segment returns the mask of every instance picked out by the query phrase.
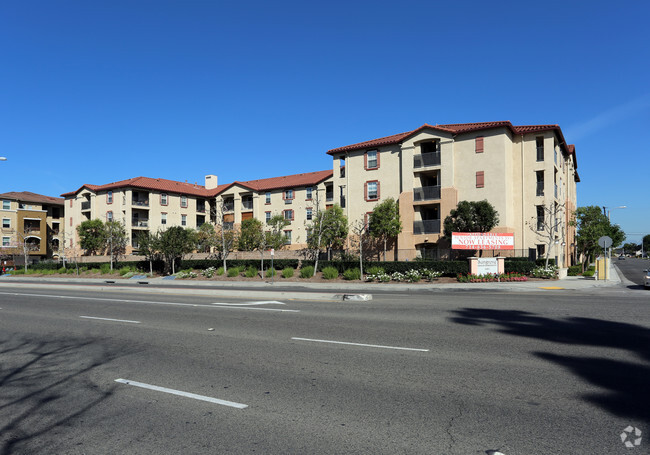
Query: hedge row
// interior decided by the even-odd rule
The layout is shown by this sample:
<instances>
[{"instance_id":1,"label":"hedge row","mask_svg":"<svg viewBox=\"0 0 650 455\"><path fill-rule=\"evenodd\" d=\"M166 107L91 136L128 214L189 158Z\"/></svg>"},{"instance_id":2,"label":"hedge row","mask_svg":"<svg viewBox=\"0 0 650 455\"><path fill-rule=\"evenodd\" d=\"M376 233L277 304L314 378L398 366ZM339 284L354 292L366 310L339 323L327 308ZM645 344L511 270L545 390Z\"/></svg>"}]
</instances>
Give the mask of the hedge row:
<instances>
[{"instance_id":1,"label":"hedge row","mask_svg":"<svg viewBox=\"0 0 650 455\"><path fill-rule=\"evenodd\" d=\"M467 261L432 261L364 261L364 270L373 267L381 267L388 275L397 272L404 273L410 270L418 270L427 269L440 272L445 276L455 277L459 274L469 274L469 266ZM218 268L223 265L223 261L216 259L190 259L181 261L177 265L176 270L185 270L189 269L203 270L213 267ZM505 272L529 273L535 268L536 264L524 258L505 258ZM317 267L321 271L326 267L334 267L341 273L351 269L359 268L359 261L334 261L320 260ZM314 261L293 259L278 259L273 261L273 265L276 270L288 268L298 269L299 262L302 267L314 266ZM125 267L134 267L139 270L149 271L150 265L148 261L122 261L114 263L114 269ZM260 260L252 259L244 260L227 260L227 267L246 269L251 266L257 268L260 264ZM61 268L60 263L43 261L29 267L34 270L53 270ZM80 268L84 267L88 269L99 269L107 262L86 262L77 264ZM153 270L161 273L164 269L164 262L159 260L153 262ZM74 262L68 262L65 268L72 269L77 268ZM271 263L270 259L265 259L264 264L265 268L271 268Z\"/></svg>"}]
</instances>

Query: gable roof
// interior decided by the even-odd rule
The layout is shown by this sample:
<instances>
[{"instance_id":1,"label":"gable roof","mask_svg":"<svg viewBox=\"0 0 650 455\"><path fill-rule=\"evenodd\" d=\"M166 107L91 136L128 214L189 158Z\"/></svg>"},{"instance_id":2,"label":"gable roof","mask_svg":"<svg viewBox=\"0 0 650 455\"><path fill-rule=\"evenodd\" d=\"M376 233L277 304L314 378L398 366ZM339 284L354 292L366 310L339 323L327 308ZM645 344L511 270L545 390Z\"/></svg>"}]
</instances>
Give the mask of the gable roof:
<instances>
[{"instance_id":1,"label":"gable roof","mask_svg":"<svg viewBox=\"0 0 650 455\"><path fill-rule=\"evenodd\" d=\"M157 179L146 177L138 177L102 185L83 184L79 189L60 195L64 197L74 196L85 188L93 192L108 191L125 187L201 197L214 197L236 184L240 185L255 191L265 191L273 189L314 185L334 175L332 170L314 172L240 182L236 181L229 184L223 184L209 190L202 185L163 179Z\"/></svg>"},{"instance_id":2,"label":"gable roof","mask_svg":"<svg viewBox=\"0 0 650 455\"><path fill-rule=\"evenodd\" d=\"M573 154L576 168L577 170L577 162L575 155L575 147L571 153L558 124L548 125L529 125L515 126L509 121L495 121L489 122L433 125L425 124L414 130L406 132L341 147L329 150L327 153L331 155L338 153L401 143L408 138L426 129L430 129L453 134L453 135L496 128L507 128L514 134L524 134L554 130L560 139L560 145L567 154Z\"/></svg>"},{"instance_id":3,"label":"gable roof","mask_svg":"<svg viewBox=\"0 0 650 455\"><path fill-rule=\"evenodd\" d=\"M22 192L9 192L0 194L0 198L14 200L22 202L32 202L44 204L57 205L64 205L64 199L60 198L43 195L31 192L24 191Z\"/></svg>"}]
</instances>

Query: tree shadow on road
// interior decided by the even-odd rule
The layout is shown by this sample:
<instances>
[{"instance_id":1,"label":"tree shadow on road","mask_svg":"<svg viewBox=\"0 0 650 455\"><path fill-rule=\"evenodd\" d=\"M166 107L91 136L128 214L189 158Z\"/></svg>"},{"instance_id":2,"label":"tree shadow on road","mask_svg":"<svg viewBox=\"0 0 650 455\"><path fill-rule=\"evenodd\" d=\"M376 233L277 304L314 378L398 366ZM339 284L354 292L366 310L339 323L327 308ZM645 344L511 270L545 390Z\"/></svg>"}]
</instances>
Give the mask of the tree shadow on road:
<instances>
[{"instance_id":1,"label":"tree shadow on road","mask_svg":"<svg viewBox=\"0 0 650 455\"><path fill-rule=\"evenodd\" d=\"M574 317L562 319L552 319L524 311L466 308L453 311L457 315L450 319L459 324L478 326L496 326L499 332L510 335L536 339L558 344L590 346L622 351L618 360L615 350L602 357L573 356L561 355L553 352L533 351L534 355L565 368L575 375L594 385L603 389L603 393L584 393L581 398L617 416L650 422L650 329L633 324L587 318ZM623 355L623 350L637 357L639 361L631 361L628 354Z\"/></svg>"},{"instance_id":2,"label":"tree shadow on road","mask_svg":"<svg viewBox=\"0 0 650 455\"><path fill-rule=\"evenodd\" d=\"M92 382L89 376L94 369L117 358L117 354L108 352L98 340L58 339L43 341L35 341L13 337L0 340L0 433L0 454L46 452L56 438L57 429L67 426L111 395L114 387L102 388Z\"/></svg>"}]
</instances>

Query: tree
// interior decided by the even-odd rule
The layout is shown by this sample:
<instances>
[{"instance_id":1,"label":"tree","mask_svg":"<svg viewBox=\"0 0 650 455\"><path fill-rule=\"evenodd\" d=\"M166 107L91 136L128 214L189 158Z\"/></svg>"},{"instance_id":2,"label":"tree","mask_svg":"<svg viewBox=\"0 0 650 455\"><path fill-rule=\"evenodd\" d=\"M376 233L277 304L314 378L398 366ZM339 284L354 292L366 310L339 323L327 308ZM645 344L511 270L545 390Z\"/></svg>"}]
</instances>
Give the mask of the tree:
<instances>
[{"instance_id":1,"label":"tree","mask_svg":"<svg viewBox=\"0 0 650 455\"><path fill-rule=\"evenodd\" d=\"M402 224L400 220L399 207L396 201L392 198L388 198L381 203L375 206L370 216L368 229L371 236L379 239L383 241L383 260L386 260L387 239L396 238L402 231Z\"/></svg>"},{"instance_id":2,"label":"tree","mask_svg":"<svg viewBox=\"0 0 650 455\"><path fill-rule=\"evenodd\" d=\"M157 249L165 259L167 265L167 269L173 274L175 273L175 263L185 255L191 252L195 249L196 241L196 237L193 231L189 229L185 229L179 226L173 226L168 229L158 233L159 239L157 243Z\"/></svg>"},{"instance_id":3,"label":"tree","mask_svg":"<svg viewBox=\"0 0 650 455\"><path fill-rule=\"evenodd\" d=\"M362 279L364 274L363 269L363 249L364 245L368 240L368 223L362 219L358 221L351 226L351 230L353 234L355 234L358 243L359 253L360 272Z\"/></svg>"},{"instance_id":4,"label":"tree","mask_svg":"<svg viewBox=\"0 0 650 455\"><path fill-rule=\"evenodd\" d=\"M260 220L253 218L242 220L239 236L237 243L237 249L241 251L253 251L259 249L264 242L264 235L262 223Z\"/></svg>"},{"instance_id":5,"label":"tree","mask_svg":"<svg viewBox=\"0 0 650 455\"><path fill-rule=\"evenodd\" d=\"M623 249L624 253L629 254L633 254L641 248L640 245L635 243L629 242L630 243L626 243L623 245Z\"/></svg>"},{"instance_id":6,"label":"tree","mask_svg":"<svg viewBox=\"0 0 650 455\"><path fill-rule=\"evenodd\" d=\"M110 266L111 272L113 269L114 256L119 262L119 256L126 254L127 236L126 231L122 223L115 221L107 221L104 226L104 231L105 247L111 257Z\"/></svg>"},{"instance_id":7,"label":"tree","mask_svg":"<svg viewBox=\"0 0 650 455\"><path fill-rule=\"evenodd\" d=\"M283 248L286 245L287 239L284 229L290 224L290 221L284 218L284 216L278 214L271 217L267 224L271 230L265 231L264 242L266 248L279 249Z\"/></svg>"},{"instance_id":8,"label":"tree","mask_svg":"<svg viewBox=\"0 0 650 455\"><path fill-rule=\"evenodd\" d=\"M150 265L150 275L153 275L153 261L159 258L159 249L160 233L150 233L147 231L141 231L136 238L139 253L145 256Z\"/></svg>"},{"instance_id":9,"label":"tree","mask_svg":"<svg viewBox=\"0 0 650 455\"><path fill-rule=\"evenodd\" d=\"M17 232L18 249L23 257L24 263L24 271L27 272L27 268L29 260L29 256L31 252L40 250L39 245L34 242L30 241L30 236L26 233Z\"/></svg>"},{"instance_id":10,"label":"tree","mask_svg":"<svg viewBox=\"0 0 650 455\"><path fill-rule=\"evenodd\" d=\"M583 271L587 264L591 263L595 257L596 253L601 248L598 244L598 239L603 236L609 236L612 240L612 247L616 247L622 243L625 239L625 235L618 225L612 225L607 217L598 206L587 206L577 208L575 215L575 225L577 226L576 241L578 250L584 258L583 265Z\"/></svg>"},{"instance_id":11,"label":"tree","mask_svg":"<svg viewBox=\"0 0 650 455\"><path fill-rule=\"evenodd\" d=\"M217 234L214 225L208 223L204 223L197 229L196 234L198 247L198 251L202 253L211 253L213 248L217 243Z\"/></svg>"},{"instance_id":12,"label":"tree","mask_svg":"<svg viewBox=\"0 0 650 455\"><path fill-rule=\"evenodd\" d=\"M227 272L227 257L237 243L237 237L233 222L225 222L225 203L222 197L216 200L215 211L215 216L217 236L218 239L215 246L222 258L224 271Z\"/></svg>"},{"instance_id":13,"label":"tree","mask_svg":"<svg viewBox=\"0 0 650 455\"><path fill-rule=\"evenodd\" d=\"M646 235L645 235L642 240L642 247L645 254L646 252L646 254L650 253L650 234Z\"/></svg>"},{"instance_id":14,"label":"tree","mask_svg":"<svg viewBox=\"0 0 650 455\"><path fill-rule=\"evenodd\" d=\"M79 238L80 247L85 250L87 255L94 255L105 249L105 236L106 232L102 221L98 219L88 220L83 222L77 227L77 231Z\"/></svg>"},{"instance_id":15,"label":"tree","mask_svg":"<svg viewBox=\"0 0 650 455\"><path fill-rule=\"evenodd\" d=\"M548 205L537 206L542 208L541 212L538 212L529 225L530 229L540 238L543 239L546 246L545 251L545 268L548 269L548 266L551 248L555 242L561 243L564 242L565 232L562 226L563 222L563 215L565 208L564 204L552 203Z\"/></svg>"},{"instance_id":16,"label":"tree","mask_svg":"<svg viewBox=\"0 0 650 455\"><path fill-rule=\"evenodd\" d=\"M308 246L313 252L316 259L314 273L315 275L318 265L318 254L321 248L326 248L328 253L328 258L330 257L332 248L341 247L348 235L348 225L347 218L343 213L343 209L335 203L332 207L324 211L318 210L315 215L309 228Z\"/></svg>"},{"instance_id":17,"label":"tree","mask_svg":"<svg viewBox=\"0 0 650 455\"><path fill-rule=\"evenodd\" d=\"M460 201L457 205L456 209L451 210L450 215L445 218L444 223L444 237L451 240L452 232L488 232L494 228L499 222L499 216L497 210L486 200L481 201Z\"/></svg>"}]
</instances>

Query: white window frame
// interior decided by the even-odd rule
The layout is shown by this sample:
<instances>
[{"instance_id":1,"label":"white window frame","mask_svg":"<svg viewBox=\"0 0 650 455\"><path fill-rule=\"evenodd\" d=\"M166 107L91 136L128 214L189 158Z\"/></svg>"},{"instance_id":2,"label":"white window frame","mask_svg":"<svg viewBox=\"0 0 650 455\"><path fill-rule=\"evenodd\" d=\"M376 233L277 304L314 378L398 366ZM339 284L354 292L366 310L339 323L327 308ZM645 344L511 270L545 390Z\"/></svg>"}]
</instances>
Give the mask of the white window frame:
<instances>
[{"instance_id":1,"label":"white window frame","mask_svg":"<svg viewBox=\"0 0 650 455\"><path fill-rule=\"evenodd\" d=\"M161 213L161 225L166 225L167 223L167 213Z\"/></svg>"},{"instance_id":2,"label":"white window frame","mask_svg":"<svg viewBox=\"0 0 650 455\"><path fill-rule=\"evenodd\" d=\"M313 209L311 208L307 208L306 211L306 220L311 221L313 217Z\"/></svg>"},{"instance_id":3,"label":"white window frame","mask_svg":"<svg viewBox=\"0 0 650 455\"><path fill-rule=\"evenodd\" d=\"M366 152L367 156L366 163L367 169L374 169L378 168L378 150L369 150ZM371 161L370 154L374 154L374 163L375 164L371 165Z\"/></svg>"},{"instance_id":4,"label":"white window frame","mask_svg":"<svg viewBox=\"0 0 650 455\"><path fill-rule=\"evenodd\" d=\"M2 245L3 247L7 247L11 245L11 237L2 236Z\"/></svg>"},{"instance_id":5,"label":"white window frame","mask_svg":"<svg viewBox=\"0 0 650 455\"><path fill-rule=\"evenodd\" d=\"M187 215L183 214L181 216L181 226L187 226Z\"/></svg>"},{"instance_id":6,"label":"white window frame","mask_svg":"<svg viewBox=\"0 0 650 455\"><path fill-rule=\"evenodd\" d=\"M2 209L5 210L11 210L11 201L9 200L2 200Z\"/></svg>"},{"instance_id":7,"label":"white window frame","mask_svg":"<svg viewBox=\"0 0 650 455\"><path fill-rule=\"evenodd\" d=\"M11 219L9 218L3 218L2 221L2 228L8 229L11 228ZM7 225L5 227L5 221L7 221Z\"/></svg>"},{"instance_id":8,"label":"white window frame","mask_svg":"<svg viewBox=\"0 0 650 455\"><path fill-rule=\"evenodd\" d=\"M370 200L374 200L378 199L378 182L374 181L370 182L367 182L367 199ZM374 195L371 195L371 185L374 186Z\"/></svg>"},{"instance_id":9,"label":"white window frame","mask_svg":"<svg viewBox=\"0 0 650 455\"><path fill-rule=\"evenodd\" d=\"M265 198L265 202L266 204L270 204L271 202L271 192L266 192Z\"/></svg>"}]
</instances>

